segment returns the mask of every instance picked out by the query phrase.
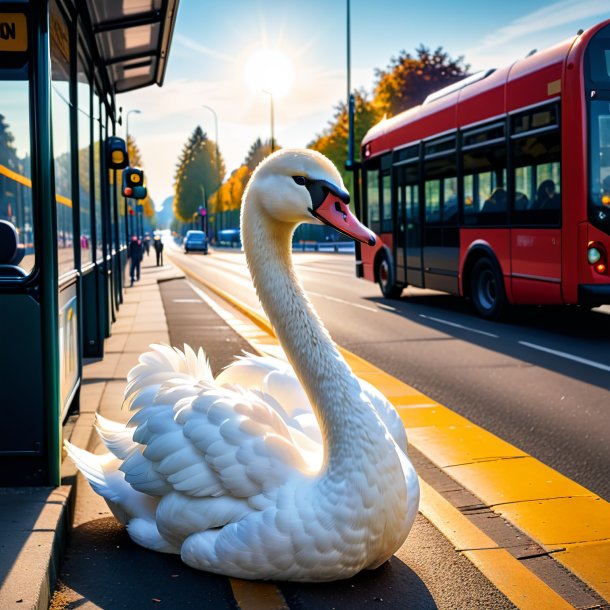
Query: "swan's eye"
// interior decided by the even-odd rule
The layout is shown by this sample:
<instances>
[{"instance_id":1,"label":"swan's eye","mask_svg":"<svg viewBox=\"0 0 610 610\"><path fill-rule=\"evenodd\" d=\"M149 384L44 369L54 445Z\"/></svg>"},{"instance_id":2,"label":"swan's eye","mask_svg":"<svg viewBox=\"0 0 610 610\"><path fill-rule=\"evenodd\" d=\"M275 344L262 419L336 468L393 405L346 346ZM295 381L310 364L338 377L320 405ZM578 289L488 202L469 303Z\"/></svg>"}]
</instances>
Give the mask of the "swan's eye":
<instances>
[{"instance_id":1,"label":"swan's eye","mask_svg":"<svg viewBox=\"0 0 610 610\"><path fill-rule=\"evenodd\" d=\"M307 179L303 176L293 176L293 179L295 183L302 186L306 185L307 181Z\"/></svg>"}]
</instances>

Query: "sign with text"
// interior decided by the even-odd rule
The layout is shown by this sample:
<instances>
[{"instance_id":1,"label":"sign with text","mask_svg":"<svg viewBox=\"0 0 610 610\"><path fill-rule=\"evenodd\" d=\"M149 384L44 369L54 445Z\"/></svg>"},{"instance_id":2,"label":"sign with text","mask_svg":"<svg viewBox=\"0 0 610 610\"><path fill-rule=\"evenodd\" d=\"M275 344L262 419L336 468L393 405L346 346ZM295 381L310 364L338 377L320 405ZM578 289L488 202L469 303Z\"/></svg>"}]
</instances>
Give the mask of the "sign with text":
<instances>
[{"instance_id":1,"label":"sign with text","mask_svg":"<svg viewBox=\"0 0 610 610\"><path fill-rule=\"evenodd\" d=\"M0 52L22 52L27 51L28 47L27 22L25 14L17 13L0 13Z\"/></svg>"}]
</instances>

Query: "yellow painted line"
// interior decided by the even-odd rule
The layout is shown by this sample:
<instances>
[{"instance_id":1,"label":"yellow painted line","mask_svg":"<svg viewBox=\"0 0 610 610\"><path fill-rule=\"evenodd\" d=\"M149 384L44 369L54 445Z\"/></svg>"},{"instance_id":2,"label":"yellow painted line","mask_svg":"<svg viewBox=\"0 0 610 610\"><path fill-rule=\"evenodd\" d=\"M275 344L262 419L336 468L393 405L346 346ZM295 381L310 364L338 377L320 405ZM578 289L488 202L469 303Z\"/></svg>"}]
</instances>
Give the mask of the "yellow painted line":
<instances>
[{"instance_id":1,"label":"yellow painted line","mask_svg":"<svg viewBox=\"0 0 610 610\"><path fill-rule=\"evenodd\" d=\"M339 349L358 376L368 380L387 396L397 409L407 430L410 444L480 499L482 503L518 527L547 551L553 551L553 557L603 597L610 600L610 504L588 490L510 444L422 394L410 386L343 348ZM235 307L263 330L274 336L269 322L240 301L176 261L177 265L186 273Z\"/></svg>"},{"instance_id":2,"label":"yellow painted line","mask_svg":"<svg viewBox=\"0 0 610 610\"><path fill-rule=\"evenodd\" d=\"M531 572L512 555L481 531L466 517L424 481L420 479L421 496L420 512L459 550L512 602L522 610L537 610L541 608L566 609L573 607L541 580Z\"/></svg>"},{"instance_id":3,"label":"yellow painted line","mask_svg":"<svg viewBox=\"0 0 610 610\"><path fill-rule=\"evenodd\" d=\"M251 581L233 578L229 578L230 583L234 597L240 610L290 610L282 594L277 587L272 584L258 581Z\"/></svg>"},{"instance_id":4,"label":"yellow painted line","mask_svg":"<svg viewBox=\"0 0 610 610\"><path fill-rule=\"evenodd\" d=\"M32 188L32 180L12 170L1 164L0 165L0 174L5 176L12 180L29 188ZM66 197L61 195L56 195L56 201L71 208L72 206L72 201Z\"/></svg>"}]
</instances>

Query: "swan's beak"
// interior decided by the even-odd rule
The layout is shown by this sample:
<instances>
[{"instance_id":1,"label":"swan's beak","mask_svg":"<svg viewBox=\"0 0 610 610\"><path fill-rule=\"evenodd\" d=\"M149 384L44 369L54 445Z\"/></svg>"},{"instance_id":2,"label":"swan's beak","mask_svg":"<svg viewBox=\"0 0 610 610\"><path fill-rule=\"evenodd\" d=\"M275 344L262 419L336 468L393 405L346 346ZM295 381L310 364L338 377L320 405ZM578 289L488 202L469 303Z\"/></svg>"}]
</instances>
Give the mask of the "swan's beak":
<instances>
[{"instance_id":1,"label":"swan's beak","mask_svg":"<svg viewBox=\"0 0 610 610\"><path fill-rule=\"evenodd\" d=\"M375 245L375 235L352 214L349 208L350 197L348 192L326 181L311 181L308 187L312 200L313 206L310 210L313 216L347 236L370 246Z\"/></svg>"}]
</instances>

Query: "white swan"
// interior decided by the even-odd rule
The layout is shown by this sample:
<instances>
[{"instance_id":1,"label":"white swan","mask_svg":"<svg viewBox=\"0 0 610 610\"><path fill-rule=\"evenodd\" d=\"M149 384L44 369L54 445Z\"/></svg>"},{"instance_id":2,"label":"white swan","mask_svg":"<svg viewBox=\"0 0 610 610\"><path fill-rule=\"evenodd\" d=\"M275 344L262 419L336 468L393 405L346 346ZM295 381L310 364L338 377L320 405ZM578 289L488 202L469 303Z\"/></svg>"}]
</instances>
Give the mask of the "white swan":
<instances>
[{"instance_id":1,"label":"white swan","mask_svg":"<svg viewBox=\"0 0 610 610\"><path fill-rule=\"evenodd\" d=\"M394 408L375 388L354 376L307 299L291 264L291 237L298 223L320 220L363 242L373 240L372 235L348 210L349 196L334 165L321 154L306 150L282 150L270 156L256 170L245 193L241 218L244 249L257 292L291 365L272 358L249 356L239 358L214 380L203 352L157 345L140 357L140 363L129 373L124 406L136 412L126 427L98 417L97 430L110 453L99 457L66 443L68 453L137 543L150 549L181 554L184 563L199 569L241 578L304 581L325 581L350 577L364 568L375 568L390 558L405 540L415 518L419 499L418 478L406 454L406 433Z\"/></svg>"}]
</instances>

